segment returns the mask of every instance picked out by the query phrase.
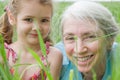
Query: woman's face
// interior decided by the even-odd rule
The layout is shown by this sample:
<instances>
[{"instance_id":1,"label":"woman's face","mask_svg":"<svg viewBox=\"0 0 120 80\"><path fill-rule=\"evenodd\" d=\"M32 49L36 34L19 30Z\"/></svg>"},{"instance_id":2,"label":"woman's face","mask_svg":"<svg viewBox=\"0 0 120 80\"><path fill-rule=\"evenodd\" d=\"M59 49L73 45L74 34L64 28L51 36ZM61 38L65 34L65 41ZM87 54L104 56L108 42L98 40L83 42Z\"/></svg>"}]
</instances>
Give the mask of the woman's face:
<instances>
[{"instance_id":1,"label":"woman's face","mask_svg":"<svg viewBox=\"0 0 120 80\"><path fill-rule=\"evenodd\" d=\"M82 22L81 20L77 20L72 18L66 20L63 26L63 40L65 45L66 53L68 57L77 67L79 71L85 73L83 72L88 72L92 70L94 68L99 67L99 65L101 65L105 59L106 46L105 39L103 37L99 37L104 35L102 31L96 27L97 26L93 23L89 22Z\"/></svg>"}]
</instances>

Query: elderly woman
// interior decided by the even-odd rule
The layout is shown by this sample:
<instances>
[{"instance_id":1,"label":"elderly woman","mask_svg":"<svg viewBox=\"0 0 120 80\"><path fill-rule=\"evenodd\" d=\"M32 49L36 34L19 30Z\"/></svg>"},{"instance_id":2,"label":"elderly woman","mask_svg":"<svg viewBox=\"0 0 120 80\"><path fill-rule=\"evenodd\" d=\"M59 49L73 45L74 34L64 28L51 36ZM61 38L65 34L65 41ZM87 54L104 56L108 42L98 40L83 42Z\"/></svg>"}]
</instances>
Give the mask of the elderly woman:
<instances>
[{"instance_id":1,"label":"elderly woman","mask_svg":"<svg viewBox=\"0 0 120 80\"><path fill-rule=\"evenodd\" d=\"M56 47L62 51L64 57L63 62L63 66L61 74L60 80L68 80L69 78L70 69L71 70L73 70L73 80L93 80L93 78L96 78L98 80L107 80L111 75L112 60L113 54L115 54L116 43L114 41L116 36L118 32L118 28L116 24L115 20L110 11L100 4L98 3L85 1L81 1L75 3L69 7L67 9L64 13L62 19L61 24L62 34L62 38L63 42L61 42L55 45ZM94 77L92 76L97 75Z\"/></svg>"}]
</instances>

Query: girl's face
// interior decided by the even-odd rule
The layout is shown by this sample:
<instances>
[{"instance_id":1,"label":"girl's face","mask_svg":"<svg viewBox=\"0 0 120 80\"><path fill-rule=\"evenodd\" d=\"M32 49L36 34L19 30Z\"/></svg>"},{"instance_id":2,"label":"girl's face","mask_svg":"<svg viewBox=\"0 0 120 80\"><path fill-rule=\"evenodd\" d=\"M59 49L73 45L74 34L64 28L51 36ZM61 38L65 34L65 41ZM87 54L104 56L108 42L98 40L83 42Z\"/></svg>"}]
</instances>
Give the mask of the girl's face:
<instances>
[{"instance_id":1,"label":"girl's face","mask_svg":"<svg viewBox=\"0 0 120 80\"><path fill-rule=\"evenodd\" d=\"M99 37L104 35L102 31L96 27L97 26L93 23L87 22L82 22L81 20L77 20L72 18L66 20L63 26L63 40L65 45L66 53L68 57L77 67L79 71L85 73L91 71L93 69L97 68L101 65L106 65L104 64L103 63L103 62L105 59L106 45L105 40L102 36L101 38Z\"/></svg>"},{"instance_id":2,"label":"girl's face","mask_svg":"<svg viewBox=\"0 0 120 80\"><path fill-rule=\"evenodd\" d=\"M52 13L52 8L48 5L41 4L40 2L37 2L37 0L30 0L32 1L28 1L24 2L24 0L21 4L21 8L20 11L17 16L16 27L17 25L17 30L18 40L32 44L38 44L39 40L38 42L38 38L37 29L35 25L35 21L34 21L35 19L38 26L39 31L40 31L43 38L46 38L47 37L50 30L50 25Z\"/></svg>"}]
</instances>

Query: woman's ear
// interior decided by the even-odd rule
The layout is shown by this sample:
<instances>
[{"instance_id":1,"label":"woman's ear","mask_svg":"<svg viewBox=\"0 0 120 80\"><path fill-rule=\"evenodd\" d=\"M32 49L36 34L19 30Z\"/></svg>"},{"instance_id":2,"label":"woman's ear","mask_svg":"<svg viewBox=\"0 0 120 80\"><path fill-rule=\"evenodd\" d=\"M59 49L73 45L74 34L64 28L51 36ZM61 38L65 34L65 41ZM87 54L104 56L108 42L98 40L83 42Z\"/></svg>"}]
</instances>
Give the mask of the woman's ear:
<instances>
[{"instance_id":1,"label":"woman's ear","mask_svg":"<svg viewBox=\"0 0 120 80\"><path fill-rule=\"evenodd\" d=\"M11 25L15 25L15 21L16 23L15 18L13 15L10 10L7 11L8 19L8 20Z\"/></svg>"},{"instance_id":2,"label":"woman's ear","mask_svg":"<svg viewBox=\"0 0 120 80\"><path fill-rule=\"evenodd\" d=\"M107 49L110 50L111 50L114 40L115 39L110 39L107 43Z\"/></svg>"}]
</instances>

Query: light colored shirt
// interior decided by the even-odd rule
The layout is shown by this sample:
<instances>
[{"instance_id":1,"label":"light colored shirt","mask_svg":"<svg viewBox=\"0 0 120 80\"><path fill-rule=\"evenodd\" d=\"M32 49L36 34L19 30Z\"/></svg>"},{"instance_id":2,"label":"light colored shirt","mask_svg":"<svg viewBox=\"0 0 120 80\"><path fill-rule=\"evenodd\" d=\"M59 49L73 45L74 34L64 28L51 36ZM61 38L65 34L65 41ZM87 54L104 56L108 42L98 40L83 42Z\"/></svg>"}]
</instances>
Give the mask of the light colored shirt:
<instances>
[{"instance_id":1,"label":"light colored shirt","mask_svg":"<svg viewBox=\"0 0 120 80\"><path fill-rule=\"evenodd\" d=\"M74 77L73 80L83 80L83 78L81 72L77 70L76 66L68 59L66 54L63 42L60 42L56 44L55 47L57 48L62 52L63 56L63 63L61 72L60 76L60 80L70 80L69 77L70 70L73 70L74 74L73 72L74 75L72 76ZM111 77L111 67L112 65L111 64L112 60L111 62L112 58L112 55L114 54L112 54L114 51L117 44L118 43L114 43L111 51L109 52L108 53L106 60L107 65L106 63L106 69L104 74L102 80L106 80Z\"/></svg>"}]
</instances>

